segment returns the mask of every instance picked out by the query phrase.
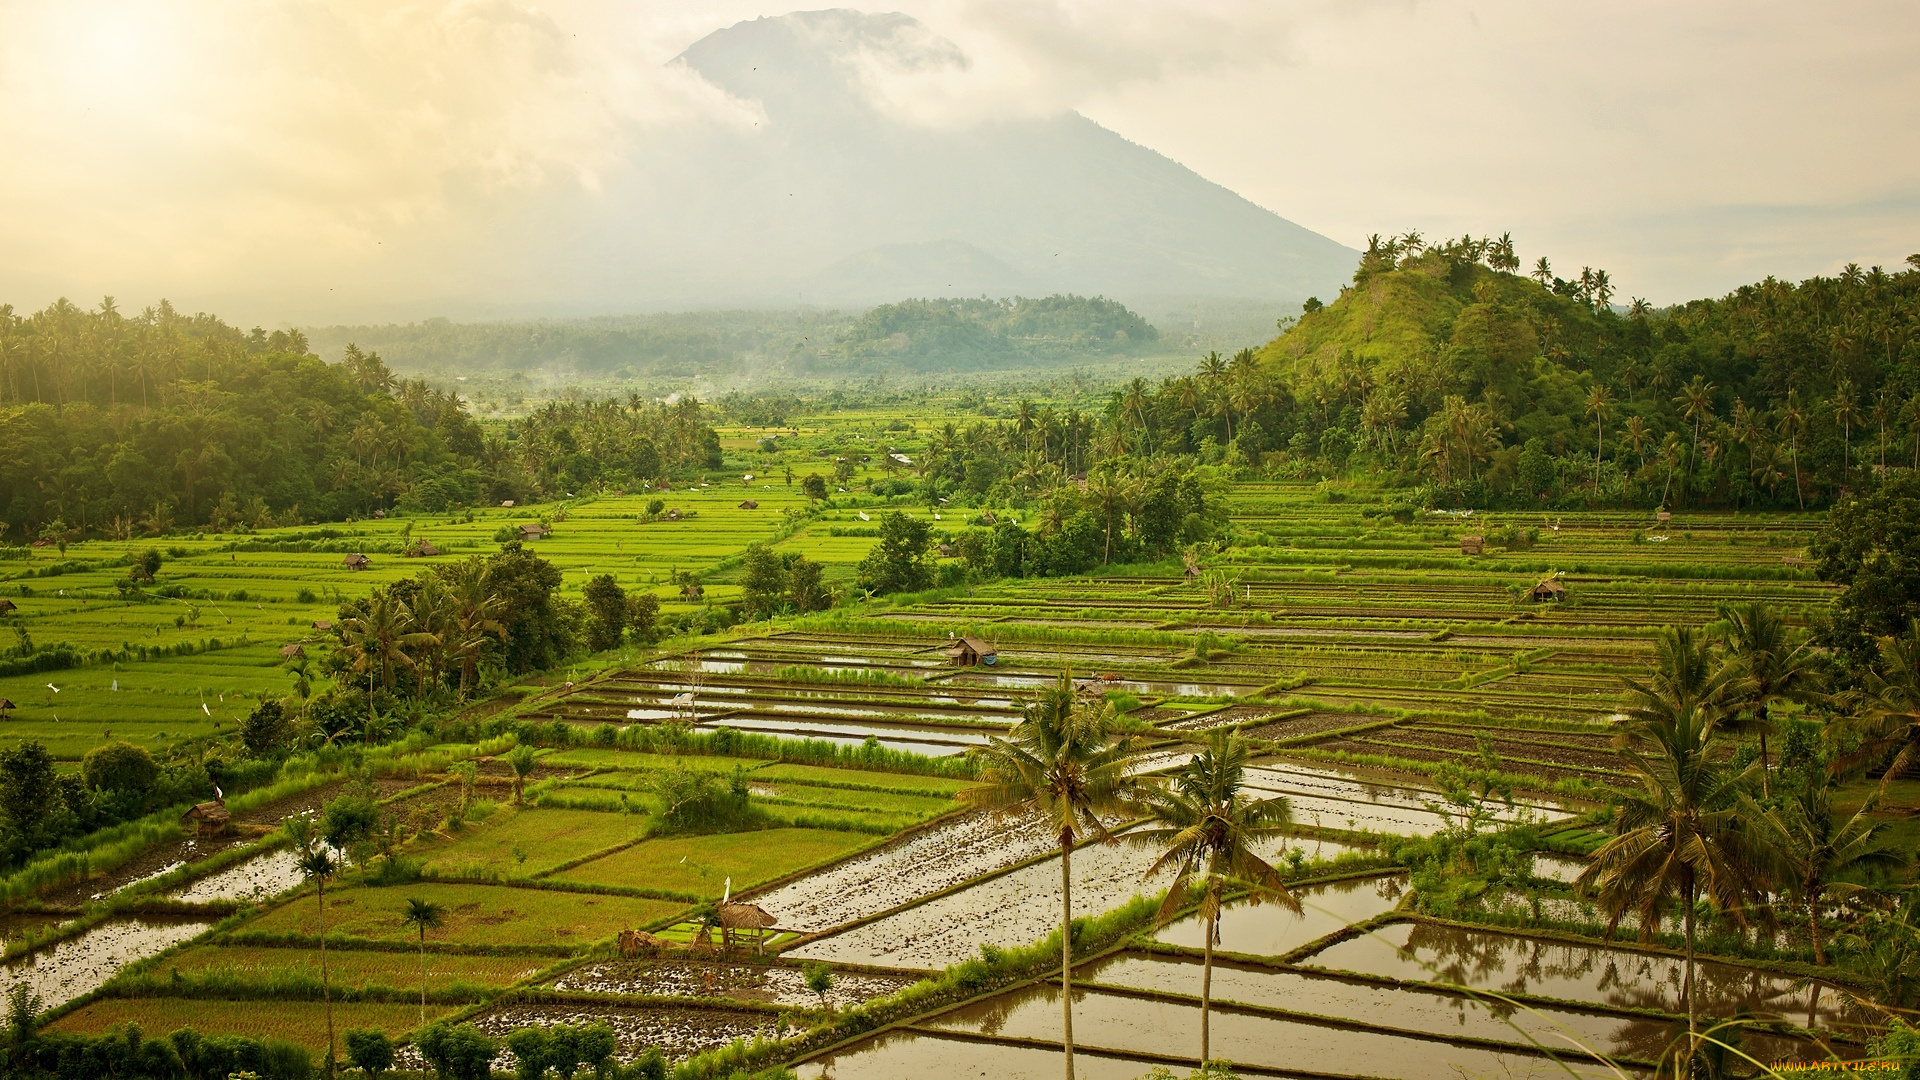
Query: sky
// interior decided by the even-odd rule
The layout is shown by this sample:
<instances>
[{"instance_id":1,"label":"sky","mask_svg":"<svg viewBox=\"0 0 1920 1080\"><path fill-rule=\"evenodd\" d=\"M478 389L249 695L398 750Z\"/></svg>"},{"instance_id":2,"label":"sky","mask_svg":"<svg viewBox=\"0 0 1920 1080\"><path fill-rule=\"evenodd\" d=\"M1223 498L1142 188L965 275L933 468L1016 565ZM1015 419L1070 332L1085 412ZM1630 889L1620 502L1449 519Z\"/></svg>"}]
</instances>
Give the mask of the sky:
<instances>
[{"instance_id":1,"label":"sky","mask_svg":"<svg viewBox=\"0 0 1920 1080\"><path fill-rule=\"evenodd\" d=\"M1719 293L1768 274L1795 279L1857 263L1894 266L1920 246L1920 11L1909 0L1823 5L1766 0L1654 2L1319 0L906 0L895 5L964 52L968 62L919 68L876 60L864 74L873 103L906 124L961 127L1009 115L1075 110L1292 220L1356 248L1372 233L1512 233L1523 258L1607 268L1623 294L1663 303ZM671 134L702 125L752 127L761 114L667 62L709 31L793 7L751 2L397 0L0 0L0 117L9 145L0 177L0 301L31 310L62 294L89 305L108 292L133 309L162 297L264 325L375 313L386 299L431 304L448 259L470 259L474 238L538 222L543 207L587 193Z\"/></svg>"}]
</instances>

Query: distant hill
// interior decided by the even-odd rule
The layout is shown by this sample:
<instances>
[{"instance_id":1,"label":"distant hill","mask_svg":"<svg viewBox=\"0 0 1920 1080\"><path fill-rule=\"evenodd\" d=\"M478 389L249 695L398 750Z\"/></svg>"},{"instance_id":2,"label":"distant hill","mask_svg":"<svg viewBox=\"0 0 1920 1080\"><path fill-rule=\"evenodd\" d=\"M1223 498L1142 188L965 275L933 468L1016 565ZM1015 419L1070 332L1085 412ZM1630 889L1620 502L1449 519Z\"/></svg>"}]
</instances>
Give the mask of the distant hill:
<instances>
[{"instance_id":1,"label":"distant hill","mask_svg":"<svg viewBox=\"0 0 1920 1080\"><path fill-rule=\"evenodd\" d=\"M710 312L568 320L474 323L429 320L422 323L309 328L307 338L321 355L332 357L352 344L377 353L397 370L410 373L496 373L541 371L584 377L744 379L852 374L930 374L1054 366L1170 351L1156 328L1124 305L1107 299L1057 295L1031 299L911 299L876 307L862 314L827 311Z\"/></svg>"}]
</instances>

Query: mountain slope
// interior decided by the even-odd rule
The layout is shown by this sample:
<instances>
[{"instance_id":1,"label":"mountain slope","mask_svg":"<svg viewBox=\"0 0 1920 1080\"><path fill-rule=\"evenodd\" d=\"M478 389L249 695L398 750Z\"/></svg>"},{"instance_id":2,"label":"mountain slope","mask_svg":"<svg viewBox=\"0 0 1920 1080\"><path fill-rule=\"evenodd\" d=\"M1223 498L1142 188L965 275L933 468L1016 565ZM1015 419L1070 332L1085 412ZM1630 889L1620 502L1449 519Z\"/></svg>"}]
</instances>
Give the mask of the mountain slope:
<instances>
[{"instance_id":1,"label":"mountain slope","mask_svg":"<svg viewBox=\"0 0 1920 1080\"><path fill-rule=\"evenodd\" d=\"M906 16L823 10L748 21L706 36L676 59L734 97L760 105L768 120L760 129L717 136L691 153L708 164L679 189L683 237L705 231L708 273L814 303L871 303L899 298L903 282L845 267L883 268L904 246L924 253L973 249L1007 267L1006 284L1030 293L1055 291L1117 295L1198 295L1297 299L1333 288L1350 273L1357 253L1255 205L1180 165L1074 114L998 121L963 129L921 127L891 118L872 104L854 62L877 55L898 66L965 65L960 52ZM953 296L996 290L996 275L906 272L902 277L913 284L954 287L923 291Z\"/></svg>"}]
</instances>

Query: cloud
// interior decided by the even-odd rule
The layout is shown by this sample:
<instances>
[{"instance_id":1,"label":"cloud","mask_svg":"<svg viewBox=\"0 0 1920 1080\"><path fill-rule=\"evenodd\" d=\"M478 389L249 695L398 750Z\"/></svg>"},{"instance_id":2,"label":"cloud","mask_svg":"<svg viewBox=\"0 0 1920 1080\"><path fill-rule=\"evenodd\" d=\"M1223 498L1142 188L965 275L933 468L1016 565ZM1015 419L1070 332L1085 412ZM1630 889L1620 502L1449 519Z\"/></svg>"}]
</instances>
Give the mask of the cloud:
<instances>
[{"instance_id":1,"label":"cloud","mask_svg":"<svg viewBox=\"0 0 1920 1080\"><path fill-rule=\"evenodd\" d=\"M660 63L670 43L631 38L614 48L580 21L570 25L530 5L497 0L422 3L195 0L166 5L97 2L0 8L0 99L6 102L11 164L1 175L0 247L10 252L5 285L96 281L108 286L222 288L267 271L295 289L314 280L298 264L334 270L372 255L396 234L434 221L467 196L498 197L545 187L591 188L650 131L698 121L741 122L739 108L702 82Z\"/></svg>"}]
</instances>

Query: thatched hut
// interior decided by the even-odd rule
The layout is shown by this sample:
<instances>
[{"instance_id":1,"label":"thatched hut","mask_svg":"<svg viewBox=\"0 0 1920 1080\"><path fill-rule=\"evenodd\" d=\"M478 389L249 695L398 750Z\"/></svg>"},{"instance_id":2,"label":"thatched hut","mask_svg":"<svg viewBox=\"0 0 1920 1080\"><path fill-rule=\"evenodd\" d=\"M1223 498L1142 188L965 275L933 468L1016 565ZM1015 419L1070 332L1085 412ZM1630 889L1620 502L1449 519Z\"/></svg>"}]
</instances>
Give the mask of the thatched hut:
<instances>
[{"instance_id":1,"label":"thatched hut","mask_svg":"<svg viewBox=\"0 0 1920 1080\"><path fill-rule=\"evenodd\" d=\"M363 571L369 569L371 560L362 553L357 552L347 555L343 560L343 566L350 571Z\"/></svg>"},{"instance_id":2,"label":"thatched hut","mask_svg":"<svg viewBox=\"0 0 1920 1080\"><path fill-rule=\"evenodd\" d=\"M1477 556L1483 554L1485 541L1484 535L1467 535L1460 538L1460 550L1463 555Z\"/></svg>"},{"instance_id":3,"label":"thatched hut","mask_svg":"<svg viewBox=\"0 0 1920 1080\"><path fill-rule=\"evenodd\" d=\"M1673 516L1671 512L1664 510L1659 510L1656 515L1656 520L1657 524L1664 525L1671 523Z\"/></svg>"},{"instance_id":4,"label":"thatched hut","mask_svg":"<svg viewBox=\"0 0 1920 1080\"><path fill-rule=\"evenodd\" d=\"M1568 592L1565 586L1557 579L1549 578L1538 583L1528 592L1529 599L1534 602L1558 602L1566 599Z\"/></svg>"},{"instance_id":5,"label":"thatched hut","mask_svg":"<svg viewBox=\"0 0 1920 1080\"><path fill-rule=\"evenodd\" d=\"M216 800L197 804L182 815L182 820L195 822L197 836L202 839L223 834L227 829L231 820L231 814L222 801Z\"/></svg>"},{"instance_id":6,"label":"thatched hut","mask_svg":"<svg viewBox=\"0 0 1920 1080\"><path fill-rule=\"evenodd\" d=\"M303 658L306 654L302 645L298 643L293 643L282 647L279 651L279 655L284 658L291 659Z\"/></svg>"},{"instance_id":7,"label":"thatched hut","mask_svg":"<svg viewBox=\"0 0 1920 1080\"><path fill-rule=\"evenodd\" d=\"M975 666L983 664L991 666L997 662L997 651L995 647L977 637L960 637L947 651L947 655L956 666Z\"/></svg>"},{"instance_id":8,"label":"thatched hut","mask_svg":"<svg viewBox=\"0 0 1920 1080\"><path fill-rule=\"evenodd\" d=\"M549 535L550 531L546 525L538 523L520 524L519 529L520 538L524 541L536 540Z\"/></svg>"},{"instance_id":9,"label":"thatched hut","mask_svg":"<svg viewBox=\"0 0 1920 1080\"><path fill-rule=\"evenodd\" d=\"M333 628L333 623L329 620L316 620L311 625L313 630L321 632L330 632Z\"/></svg>"},{"instance_id":10,"label":"thatched hut","mask_svg":"<svg viewBox=\"0 0 1920 1080\"><path fill-rule=\"evenodd\" d=\"M429 541L421 540L410 547L407 553L410 557L430 557L442 554L441 550Z\"/></svg>"},{"instance_id":11,"label":"thatched hut","mask_svg":"<svg viewBox=\"0 0 1920 1080\"><path fill-rule=\"evenodd\" d=\"M9 614L17 610L17 605L11 599L0 598L0 615Z\"/></svg>"},{"instance_id":12,"label":"thatched hut","mask_svg":"<svg viewBox=\"0 0 1920 1080\"><path fill-rule=\"evenodd\" d=\"M5 720L12 709L18 707L7 698L0 698L0 720Z\"/></svg>"},{"instance_id":13,"label":"thatched hut","mask_svg":"<svg viewBox=\"0 0 1920 1080\"><path fill-rule=\"evenodd\" d=\"M756 952L761 948L768 933L776 927L778 921L770 913L757 905L741 903L728 903L720 906L718 912L719 924L721 928L723 948L731 949L735 933L751 934Z\"/></svg>"}]
</instances>

